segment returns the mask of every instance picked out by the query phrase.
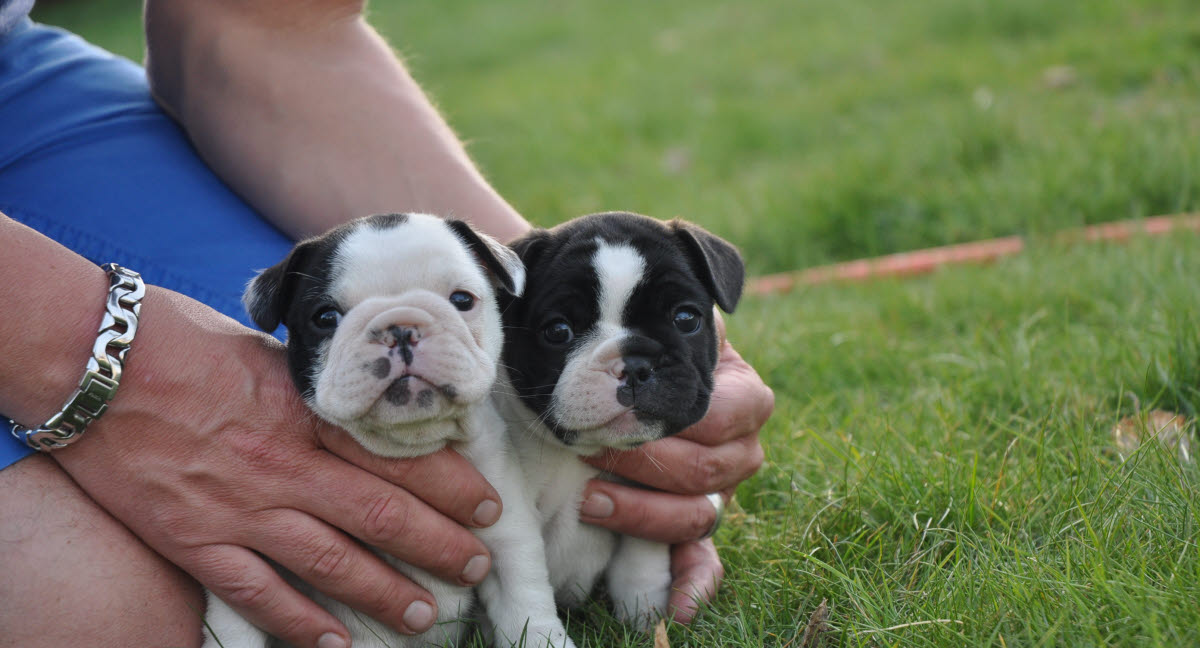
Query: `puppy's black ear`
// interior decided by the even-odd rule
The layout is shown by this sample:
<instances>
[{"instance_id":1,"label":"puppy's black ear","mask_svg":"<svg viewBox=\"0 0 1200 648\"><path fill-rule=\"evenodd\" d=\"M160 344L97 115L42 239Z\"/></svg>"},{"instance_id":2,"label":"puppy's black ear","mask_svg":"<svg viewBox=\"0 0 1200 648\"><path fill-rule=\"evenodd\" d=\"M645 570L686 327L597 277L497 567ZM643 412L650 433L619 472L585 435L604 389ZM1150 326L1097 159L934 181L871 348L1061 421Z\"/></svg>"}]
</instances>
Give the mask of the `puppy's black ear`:
<instances>
[{"instance_id":1,"label":"puppy's black ear","mask_svg":"<svg viewBox=\"0 0 1200 648\"><path fill-rule=\"evenodd\" d=\"M542 253L545 249L550 238L549 230L539 229L532 230L520 238L510 243L509 247L515 251L527 268L534 266Z\"/></svg>"},{"instance_id":2,"label":"puppy's black ear","mask_svg":"<svg viewBox=\"0 0 1200 648\"><path fill-rule=\"evenodd\" d=\"M272 332L279 326L293 297L296 284L295 270L304 263L314 246L314 241L305 241L296 246L283 261L262 271L248 283L242 298L243 304L254 323L262 330Z\"/></svg>"},{"instance_id":3,"label":"puppy's black ear","mask_svg":"<svg viewBox=\"0 0 1200 648\"><path fill-rule=\"evenodd\" d=\"M535 266L543 251L547 246L550 236L549 231L542 229L535 229L508 244L511 250L516 253L528 271ZM510 318L520 318L522 309L513 307L516 302L516 298L500 295L500 301L501 311L506 320Z\"/></svg>"},{"instance_id":4,"label":"puppy's black ear","mask_svg":"<svg viewBox=\"0 0 1200 648\"><path fill-rule=\"evenodd\" d=\"M476 256L480 263L493 277L497 285L512 296L520 296L524 290L526 275L525 267L517 253L490 237L477 231L465 222L457 220L446 220L447 224Z\"/></svg>"},{"instance_id":5,"label":"puppy's black ear","mask_svg":"<svg viewBox=\"0 0 1200 648\"><path fill-rule=\"evenodd\" d=\"M741 297L745 276L744 264L739 252L733 245L697 226L679 220L671 221L671 227L682 242L686 251L701 274L700 278L708 289L718 306L727 313L732 313Z\"/></svg>"}]
</instances>

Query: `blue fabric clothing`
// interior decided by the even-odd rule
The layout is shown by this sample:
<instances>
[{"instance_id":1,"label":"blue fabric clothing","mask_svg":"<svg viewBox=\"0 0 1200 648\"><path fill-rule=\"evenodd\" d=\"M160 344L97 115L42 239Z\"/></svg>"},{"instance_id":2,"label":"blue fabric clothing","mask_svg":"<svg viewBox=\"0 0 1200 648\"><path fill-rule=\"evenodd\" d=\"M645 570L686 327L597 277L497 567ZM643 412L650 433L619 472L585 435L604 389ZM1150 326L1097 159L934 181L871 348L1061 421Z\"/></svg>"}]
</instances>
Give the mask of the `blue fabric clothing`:
<instances>
[{"instance_id":1,"label":"blue fabric clothing","mask_svg":"<svg viewBox=\"0 0 1200 648\"><path fill-rule=\"evenodd\" d=\"M113 261L139 272L146 282L183 293L252 327L240 302L242 291L255 272L282 260L294 243L257 214L216 177L200 159L183 132L151 99L142 67L101 50L62 30L34 24L26 17L0 39L0 212L37 230L97 264ZM11 435L7 417L0 417L0 469L30 452ZM98 325L105 295L96 295L96 320ZM129 360L136 363L136 341Z\"/></svg>"}]
</instances>

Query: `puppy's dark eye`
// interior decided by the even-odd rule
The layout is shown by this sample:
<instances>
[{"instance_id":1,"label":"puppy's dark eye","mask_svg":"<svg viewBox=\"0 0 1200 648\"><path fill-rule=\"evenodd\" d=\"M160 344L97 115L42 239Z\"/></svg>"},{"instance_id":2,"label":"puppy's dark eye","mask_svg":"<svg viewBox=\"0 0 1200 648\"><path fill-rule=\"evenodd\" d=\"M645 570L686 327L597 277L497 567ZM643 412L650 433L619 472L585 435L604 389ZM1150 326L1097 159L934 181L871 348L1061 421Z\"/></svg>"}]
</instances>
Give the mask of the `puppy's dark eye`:
<instances>
[{"instance_id":1,"label":"puppy's dark eye","mask_svg":"<svg viewBox=\"0 0 1200 648\"><path fill-rule=\"evenodd\" d=\"M559 319L551 322L544 326L542 330L542 335L545 341L552 345L563 345L568 343L574 339L574 333L570 324L566 320Z\"/></svg>"},{"instance_id":2,"label":"puppy's dark eye","mask_svg":"<svg viewBox=\"0 0 1200 648\"><path fill-rule=\"evenodd\" d=\"M337 327L343 315L335 307L326 307L316 312L312 318L312 322L315 327L320 330L332 330Z\"/></svg>"},{"instance_id":3,"label":"puppy's dark eye","mask_svg":"<svg viewBox=\"0 0 1200 648\"><path fill-rule=\"evenodd\" d=\"M457 310L465 312L471 310L475 304L475 298L471 293L459 290L452 293L449 297L449 301Z\"/></svg>"},{"instance_id":4,"label":"puppy's dark eye","mask_svg":"<svg viewBox=\"0 0 1200 648\"><path fill-rule=\"evenodd\" d=\"M686 335L694 334L699 330L702 322L702 318L699 312L693 308L688 306L684 306L677 309L672 316L672 320L675 327L681 332Z\"/></svg>"}]
</instances>

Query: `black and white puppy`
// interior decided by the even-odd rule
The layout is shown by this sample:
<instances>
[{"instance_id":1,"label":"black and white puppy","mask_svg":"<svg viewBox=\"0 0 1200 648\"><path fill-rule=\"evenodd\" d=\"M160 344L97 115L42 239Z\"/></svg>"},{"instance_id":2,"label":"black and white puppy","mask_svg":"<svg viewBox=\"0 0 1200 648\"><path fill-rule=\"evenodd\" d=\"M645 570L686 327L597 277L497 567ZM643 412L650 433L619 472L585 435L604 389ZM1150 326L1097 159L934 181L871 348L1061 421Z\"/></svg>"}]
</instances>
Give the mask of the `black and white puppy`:
<instances>
[{"instance_id":1,"label":"black and white puppy","mask_svg":"<svg viewBox=\"0 0 1200 648\"><path fill-rule=\"evenodd\" d=\"M503 360L514 397L498 397L542 523L551 582L559 603L570 607L586 599L602 572L619 619L645 629L667 611L670 581L668 546L617 534L579 522L578 511L585 483L600 472L578 460L608 448L626 449L676 433L700 420L708 410L718 352L713 305L732 313L742 293L744 264L735 247L698 227L679 221L666 223L630 213L607 213L581 217L549 230L537 230L513 244L527 268L527 286L522 298L502 297L506 339Z\"/></svg>"},{"instance_id":2,"label":"black and white puppy","mask_svg":"<svg viewBox=\"0 0 1200 648\"><path fill-rule=\"evenodd\" d=\"M495 289L510 295L520 295L526 274L515 253L459 221L445 221L426 214L375 216L357 220L297 245L286 259L258 275L247 288L244 301L255 322L266 331L286 324L288 365L297 387L316 415L345 430L367 450L387 457L410 457L431 453L449 444L470 460L500 493L505 509L496 525L475 531L491 551L493 563L488 577L476 588L496 646L510 646L525 636L527 646L571 646L555 608L534 510L521 485L522 478L503 431L505 426L491 400L503 339ZM336 615L351 631L355 648L456 644L463 637L476 598L472 589L449 584L388 557L392 565L436 596L439 612L438 624L421 636L403 636L292 579L312 598ZM271 639L214 596L208 596L208 648L262 648Z\"/></svg>"}]
</instances>

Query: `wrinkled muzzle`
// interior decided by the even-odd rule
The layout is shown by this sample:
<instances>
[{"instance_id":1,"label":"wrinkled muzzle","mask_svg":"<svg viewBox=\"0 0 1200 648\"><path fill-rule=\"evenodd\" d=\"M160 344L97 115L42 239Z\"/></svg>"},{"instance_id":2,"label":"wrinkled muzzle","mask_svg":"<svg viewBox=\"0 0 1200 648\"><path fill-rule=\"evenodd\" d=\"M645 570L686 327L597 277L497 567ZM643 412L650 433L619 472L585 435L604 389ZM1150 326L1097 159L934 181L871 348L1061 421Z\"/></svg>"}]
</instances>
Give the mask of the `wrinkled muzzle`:
<instances>
[{"instance_id":1,"label":"wrinkled muzzle","mask_svg":"<svg viewBox=\"0 0 1200 648\"><path fill-rule=\"evenodd\" d=\"M648 338L611 333L581 346L569 358L556 386L551 401L551 417L568 443L624 448L630 447L675 433L694 422L692 413L701 399L706 409L708 395L694 367L673 358L662 345Z\"/></svg>"},{"instance_id":2,"label":"wrinkled muzzle","mask_svg":"<svg viewBox=\"0 0 1200 648\"><path fill-rule=\"evenodd\" d=\"M389 427L446 417L487 396L495 377L495 361L481 348L464 319L444 298L427 291L412 291L397 297L378 297L365 300L345 314L330 342L318 354L312 406L319 414L353 432L359 429L375 433L386 432Z\"/></svg>"}]
</instances>

